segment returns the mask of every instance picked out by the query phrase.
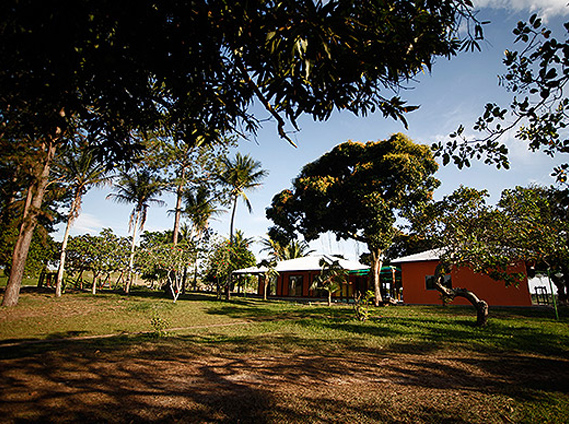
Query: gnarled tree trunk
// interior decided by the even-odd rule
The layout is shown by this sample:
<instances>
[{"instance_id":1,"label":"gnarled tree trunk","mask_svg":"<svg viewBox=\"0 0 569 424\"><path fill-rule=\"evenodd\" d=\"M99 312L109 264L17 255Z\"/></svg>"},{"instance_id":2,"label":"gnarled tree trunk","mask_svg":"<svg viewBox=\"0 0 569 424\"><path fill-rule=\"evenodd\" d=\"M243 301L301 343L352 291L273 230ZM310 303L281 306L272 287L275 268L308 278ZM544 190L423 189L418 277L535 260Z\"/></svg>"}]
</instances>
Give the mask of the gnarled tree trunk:
<instances>
[{"instance_id":1,"label":"gnarled tree trunk","mask_svg":"<svg viewBox=\"0 0 569 424\"><path fill-rule=\"evenodd\" d=\"M488 320L489 307L486 301L480 299L471 291L465 288L450 288L443 285L445 272L444 266L438 265L435 274L435 286L439 292L452 300L456 297L462 297L467 299L475 308L477 312L477 320L476 324L478 327L482 327L486 325Z\"/></svg>"}]
</instances>

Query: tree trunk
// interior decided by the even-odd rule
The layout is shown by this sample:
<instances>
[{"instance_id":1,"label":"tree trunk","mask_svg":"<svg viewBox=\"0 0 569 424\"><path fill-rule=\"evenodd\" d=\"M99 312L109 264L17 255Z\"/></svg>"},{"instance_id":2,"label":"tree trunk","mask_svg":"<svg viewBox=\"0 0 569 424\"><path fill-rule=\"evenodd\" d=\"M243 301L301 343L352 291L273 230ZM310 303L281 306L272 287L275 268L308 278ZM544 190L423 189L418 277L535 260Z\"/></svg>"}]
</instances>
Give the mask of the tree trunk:
<instances>
[{"instance_id":1,"label":"tree trunk","mask_svg":"<svg viewBox=\"0 0 569 424\"><path fill-rule=\"evenodd\" d=\"M265 277L263 277L263 300L265 301L267 300L267 296L269 281L270 281L269 278Z\"/></svg>"},{"instance_id":2,"label":"tree trunk","mask_svg":"<svg viewBox=\"0 0 569 424\"><path fill-rule=\"evenodd\" d=\"M73 221L73 219L79 206L80 202L79 190L77 190L76 194L72 203L69 213L61 248L60 259L57 276L56 282L55 293L56 297L60 297L62 294L62 285L65 266L66 254L66 250L70 231Z\"/></svg>"},{"instance_id":3,"label":"tree trunk","mask_svg":"<svg viewBox=\"0 0 569 424\"><path fill-rule=\"evenodd\" d=\"M372 276L374 287L374 296L375 294L374 304L376 307L383 303L381 292L381 286L380 275L382 264L381 255L381 251L378 249L370 249L372 260Z\"/></svg>"},{"instance_id":4,"label":"tree trunk","mask_svg":"<svg viewBox=\"0 0 569 424\"><path fill-rule=\"evenodd\" d=\"M197 278L198 268L197 259L196 257L196 261L194 269L193 284L193 291L197 291Z\"/></svg>"},{"instance_id":5,"label":"tree trunk","mask_svg":"<svg viewBox=\"0 0 569 424\"><path fill-rule=\"evenodd\" d=\"M182 283L182 287L181 292L184 296L186 293L187 273L187 266L185 266L183 272Z\"/></svg>"},{"instance_id":6,"label":"tree trunk","mask_svg":"<svg viewBox=\"0 0 569 424\"><path fill-rule=\"evenodd\" d=\"M328 306L332 306L332 292L330 291L328 291Z\"/></svg>"},{"instance_id":7,"label":"tree trunk","mask_svg":"<svg viewBox=\"0 0 569 424\"><path fill-rule=\"evenodd\" d=\"M183 191L185 175L185 168L182 168L181 172L180 181L177 187L176 192L177 199L176 200L176 204L174 217L173 240L173 244L178 245L179 231L181 217L183 196Z\"/></svg>"},{"instance_id":8,"label":"tree trunk","mask_svg":"<svg viewBox=\"0 0 569 424\"><path fill-rule=\"evenodd\" d=\"M133 231L131 247L131 251L129 260L127 280L125 286L125 294L129 294L133 276L134 259L135 253L135 247L137 231L137 227L138 225L140 212L137 210L135 217L133 225Z\"/></svg>"},{"instance_id":9,"label":"tree trunk","mask_svg":"<svg viewBox=\"0 0 569 424\"><path fill-rule=\"evenodd\" d=\"M2 306L16 306L18 302L26 261L31 243L34 230L37 224L37 217L41 208L48 183L50 170L56 151L56 146L55 141L51 140L43 145L46 154L42 166L37 168L37 175L35 175L35 181L28 191L28 195L24 209L22 222L12 258L12 265L10 275L2 302Z\"/></svg>"},{"instance_id":10,"label":"tree trunk","mask_svg":"<svg viewBox=\"0 0 569 424\"><path fill-rule=\"evenodd\" d=\"M569 271L566 269L562 269L560 274L552 273L550 277L552 282L554 283L557 289L557 300L559 305L569 305L569 294L568 285Z\"/></svg>"},{"instance_id":11,"label":"tree trunk","mask_svg":"<svg viewBox=\"0 0 569 424\"><path fill-rule=\"evenodd\" d=\"M231 298L231 290L232 266L233 247L234 237L233 235L234 231L234 221L236 213L237 205L237 197L235 197L234 202L230 224L230 239L229 262L229 273L226 284L225 293L225 298L228 302Z\"/></svg>"},{"instance_id":12,"label":"tree trunk","mask_svg":"<svg viewBox=\"0 0 569 424\"><path fill-rule=\"evenodd\" d=\"M456 297L462 297L467 299L475 308L477 312L477 320L476 325L479 327L483 327L487 325L489 309L487 302L478 298L474 293L467 289L463 288L449 288L443 285L444 281L444 272L440 264L435 271L435 285L438 291L452 300Z\"/></svg>"}]
</instances>

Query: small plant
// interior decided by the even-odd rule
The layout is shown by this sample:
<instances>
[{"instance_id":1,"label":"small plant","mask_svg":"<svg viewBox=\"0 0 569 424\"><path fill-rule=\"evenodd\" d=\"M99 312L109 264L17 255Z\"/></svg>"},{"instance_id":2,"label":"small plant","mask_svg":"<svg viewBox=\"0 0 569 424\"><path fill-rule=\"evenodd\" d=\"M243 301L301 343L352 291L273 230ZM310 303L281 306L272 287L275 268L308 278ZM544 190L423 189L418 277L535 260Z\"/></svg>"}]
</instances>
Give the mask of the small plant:
<instances>
[{"instance_id":1,"label":"small plant","mask_svg":"<svg viewBox=\"0 0 569 424\"><path fill-rule=\"evenodd\" d=\"M155 311L154 311L152 316L150 319L150 323L153 329L153 334L157 336L158 337L164 337L166 334L166 329L168 328L169 324L167 320L163 318Z\"/></svg>"},{"instance_id":2,"label":"small plant","mask_svg":"<svg viewBox=\"0 0 569 424\"><path fill-rule=\"evenodd\" d=\"M355 302L354 303L355 316L357 320L362 321L366 321L371 315L371 311L370 309L373 304L373 300L375 296L371 290L368 290L363 297L361 293L357 293L354 297Z\"/></svg>"}]
</instances>

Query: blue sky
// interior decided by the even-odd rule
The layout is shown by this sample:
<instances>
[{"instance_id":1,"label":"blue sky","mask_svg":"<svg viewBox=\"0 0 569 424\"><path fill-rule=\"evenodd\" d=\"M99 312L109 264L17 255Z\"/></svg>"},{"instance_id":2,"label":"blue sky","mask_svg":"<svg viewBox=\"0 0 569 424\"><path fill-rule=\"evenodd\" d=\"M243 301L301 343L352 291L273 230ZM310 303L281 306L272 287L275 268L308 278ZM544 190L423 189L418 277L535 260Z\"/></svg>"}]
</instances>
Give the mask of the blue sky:
<instances>
[{"instance_id":1,"label":"blue sky","mask_svg":"<svg viewBox=\"0 0 569 424\"><path fill-rule=\"evenodd\" d=\"M325 123L314 122L307 116L300 120L301 131L291 134L298 147L296 149L278 137L275 122L266 121L254 140L240 141L238 150L260 161L269 174L261 188L249 194L254 213L249 214L243 204L239 205L236 220L236 228L243 230L246 236L257 238L264 237L270 224L265 217L265 208L269 205L274 194L290 186L304 164L314 160L338 144L348 140L365 141L384 139L396 132L403 132L416 142L429 145L433 142L443 140L462 123L469 129L487 102L497 102L504 106L509 104L510 96L498 83L498 75L504 72L502 60L504 50L514 48L512 30L519 20L527 20L532 12L541 14L555 33L562 34L562 26L569 14L567 0L481 0L476 3L481 7L478 17L482 21L492 21L485 28L485 39L480 53L463 53L450 60L439 58L430 73L419 75L416 82L409 83L409 88L398 93L411 104L421 105L420 109L408 115L408 131L398 122L384 118L379 114L363 117L356 117L349 113L336 113ZM531 183L547 185L554 183L550 175L554 165L568 161L564 156L552 159L540 153L530 153L522 142L510 138L506 140L510 150L511 170L499 170L481 163L474 163L471 168L460 170L451 165L440 168L437 177L442 183L434 196L439 199L461 185L490 190L490 202L495 202L503 189L519 185L526 186ZM103 227L110 227L118 235L127 235L130 206L117 204L105 199L111 188L91 190L85 197L81 215L74 225L71 234L98 233ZM356 258L366 249L353 243L337 243L334 236L325 235L319 240L312 243L312 247L322 253L340 253L349 258ZM168 207L150 207L145 229L152 231L171 229L174 217L166 212L174 207L173 197L164 197ZM230 214L224 214L210 225L221 234L228 235ZM268 114L257 108L259 118L268 118ZM59 240L62 236L62 226L54 236Z\"/></svg>"}]
</instances>

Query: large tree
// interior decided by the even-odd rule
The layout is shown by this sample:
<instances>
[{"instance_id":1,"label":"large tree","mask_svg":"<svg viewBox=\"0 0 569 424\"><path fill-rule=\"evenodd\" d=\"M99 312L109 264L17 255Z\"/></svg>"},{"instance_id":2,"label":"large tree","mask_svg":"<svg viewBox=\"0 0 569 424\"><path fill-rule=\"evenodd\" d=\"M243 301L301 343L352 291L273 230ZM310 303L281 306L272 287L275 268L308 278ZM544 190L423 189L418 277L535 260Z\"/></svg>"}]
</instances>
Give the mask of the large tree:
<instances>
[{"instance_id":1,"label":"large tree","mask_svg":"<svg viewBox=\"0 0 569 424\"><path fill-rule=\"evenodd\" d=\"M396 220L399 213L431 198L432 192L440 183L432 176L438 167L428 146L416 144L402 134L396 134L386 140L363 143L350 141L337 146L317 160L304 166L300 174L293 182L293 190L285 190L275 196L266 216L276 224L272 232L291 235L298 231L308 241L315 239L322 233L331 231L340 239L352 239L366 244L372 256L372 273L377 306L382 302L380 287L380 273L383 251L390 246L396 233Z\"/></svg>"},{"instance_id":2,"label":"large tree","mask_svg":"<svg viewBox=\"0 0 569 424\"><path fill-rule=\"evenodd\" d=\"M472 291L464 288L447 287L444 283L444 275L459 267L466 267L477 273L484 273L497 280L502 279L508 284L518 283L518 276L509 272L512 259L507 240L512 230L509 219L486 203L487 192L460 186L461 187L439 201L423 204L420 210L407 216L411 224L412 232L428 240L431 246L438 249L440 263L435 272L435 287L448 299L463 297L470 301L477 311L477 325L485 326L488 318L488 303L480 298Z\"/></svg>"},{"instance_id":3,"label":"large tree","mask_svg":"<svg viewBox=\"0 0 569 424\"><path fill-rule=\"evenodd\" d=\"M75 148L63 153L55 165L56 174L66 183L66 188L72 192L72 197L71 202L67 216L67 221L61 246L58 271L56 282L56 296L61 296L62 292L62 286L65 267L66 251L70 230L75 219L79 216L83 197L91 187L100 186L110 181L106 167L99 161L96 158L92 151L85 148L85 146L76 146Z\"/></svg>"},{"instance_id":4,"label":"large tree","mask_svg":"<svg viewBox=\"0 0 569 424\"><path fill-rule=\"evenodd\" d=\"M426 204L421 212L409 216L414 235L427 240L431 246L438 248L441 264L436 273L436 286L446 296L452 298L460 296L469 300L477 310L477 325L484 326L488 316L488 305L471 290L445 287L442 279L445 273L455 268L466 267L477 273L482 273L508 285L520 283L526 276L513 271L512 264L524 263L535 269L549 272L558 288L560 302L567 302L567 284L569 272L569 256L567 208L567 192L538 186L505 189L497 206L487 205L488 192L465 187L461 187L439 201Z\"/></svg>"},{"instance_id":5,"label":"large tree","mask_svg":"<svg viewBox=\"0 0 569 424\"><path fill-rule=\"evenodd\" d=\"M528 187L518 187L503 191L498 206L512 223L512 229L508 235L509 252L518 260L523 260L530 265L529 272L542 271L547 271L558 290L558 299L561 304L569 304L569 194L567 190L559 190L552 187L532 186Z\"/></svg>"},{"instance_id":6,"label":"large tree","mask_svg":"<svg viewBox=\"0 0 569 424\"><path fill-rule=\"evenodd\" d=\"M0 98L1 138L40 148L41 158L29 183L31 199L14 253L14 264L3 305L15 305L21 282L21 273L44 194L53 158L59 146L66 143L79 130L108 161L131 160L132 150L140 148L135 134L167 129L173 131L176 138L194 142L215 140L232 131L255 131L259 123L249 110L254 100L263 105L277 123L279 134L286 139L285 118L296 126L296 119L304 113L322 121L329 118L334 109L345 109L360 115L380 110L386 116L404 120L404 114L412 108L391 92L419 72L430 67L436 56L453 57L461 47L459 29L465 18L468 26L466 41L471 42L482 33L473 16L471 0L442 0L407 2L390 1L382 2L290 0L271 2L213 0L160 2L141 0L133 8L111 0L90 0L62 3L57 1L7 0L0 3Z\"/></svg>"}]
</instances>

